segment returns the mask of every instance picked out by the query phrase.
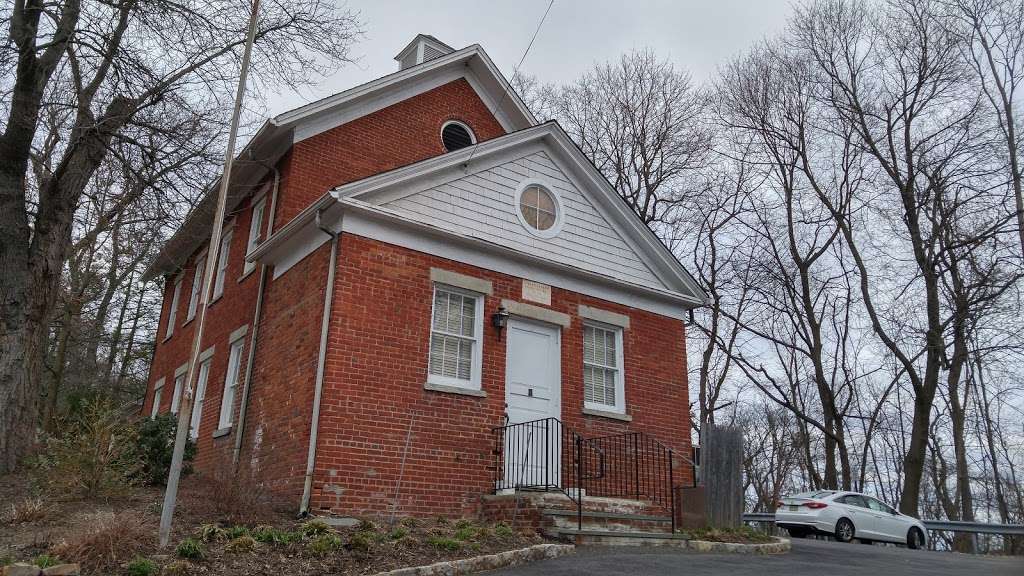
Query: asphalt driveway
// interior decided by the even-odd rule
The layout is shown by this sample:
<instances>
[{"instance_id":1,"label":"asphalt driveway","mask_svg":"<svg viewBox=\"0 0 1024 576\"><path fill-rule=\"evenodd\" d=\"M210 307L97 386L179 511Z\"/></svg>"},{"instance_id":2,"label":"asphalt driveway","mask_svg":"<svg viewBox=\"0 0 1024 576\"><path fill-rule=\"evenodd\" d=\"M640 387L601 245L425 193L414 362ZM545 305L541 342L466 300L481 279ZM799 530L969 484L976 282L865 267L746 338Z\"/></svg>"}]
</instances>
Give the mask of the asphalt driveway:
<instances>
[{"instance_id":1,"label":"asphalt driveway","mask_svg":"<svg viewBox=\"0 0 1024 576\"><path fill-rule=\"evenodd\" d=\"M793 540L793 550L788 554L773 556L757 556L714 554L701 554L657 548L604 548L580 547L574 555L503 570L488 572L489 576L565 576L570 575L625 576L662 575L671 576L887 576L1024 576L1024 558L1004 558L909 550L903 548L849 544L815 540Z\"/></svg>"}]
</instances>

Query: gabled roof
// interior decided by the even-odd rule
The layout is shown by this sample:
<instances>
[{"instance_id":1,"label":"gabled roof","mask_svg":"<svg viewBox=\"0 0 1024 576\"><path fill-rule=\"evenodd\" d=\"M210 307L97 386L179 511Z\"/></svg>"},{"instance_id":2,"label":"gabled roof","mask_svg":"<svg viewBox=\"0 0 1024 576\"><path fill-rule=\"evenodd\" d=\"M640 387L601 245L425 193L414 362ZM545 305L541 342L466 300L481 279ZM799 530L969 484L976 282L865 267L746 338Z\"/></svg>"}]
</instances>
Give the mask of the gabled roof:
<instances>
[{"instance_id":1,"label":"gabled roof","mask_svg":"<svg viewBox=\"0 0 1024 576\"><path fill-rule=\"evenodd\" d=\"M552 121L487 141L480 144L428 159L338 187L305 210L260 246L249 258L277 265L275 276L292 264L326 240L326 235L317 228L315 221L319 213L322 217L321 226L334 224L339 230L343 211L354 210L393 220L403 220L403 215L380 205L415 188L420 190L451 179L524 149L539 146L557 158L619 233L640 259L664 286L638 286L620 278L604 277L594 279L610 285L616 285L627 291L642 292L684 308L706 305L707 296L674 255L626 204L611 185L556 122ZM506 247L488 246L484 240L436 228L431 230L423 229L424 233L458 235L460 241L476 242L479 250L511 251ZM576 270L568 272L597 276L593 271ZM430 225L419 222L421 228Z\"/></svg>"},{"instance_id":2,"label":"gabled roof","mask_svg":"<svg viewBox=\"0 0 1024 576\"><path fill-rule=\"evenodd\" d=\"M282 156L297 142L459 78L466 78L506 131L522 130L538 122L480 45L473 45L388 75L286 112L267 120L238 156L234 166L227 202L227 214L231 213L273 169ZM210 184L204 197L188 216L177 232L165 243L160 252L144 273L143 280L177 271L195 250L207 241L215 208L219 179Z\"/></svg>"}]
</instances>

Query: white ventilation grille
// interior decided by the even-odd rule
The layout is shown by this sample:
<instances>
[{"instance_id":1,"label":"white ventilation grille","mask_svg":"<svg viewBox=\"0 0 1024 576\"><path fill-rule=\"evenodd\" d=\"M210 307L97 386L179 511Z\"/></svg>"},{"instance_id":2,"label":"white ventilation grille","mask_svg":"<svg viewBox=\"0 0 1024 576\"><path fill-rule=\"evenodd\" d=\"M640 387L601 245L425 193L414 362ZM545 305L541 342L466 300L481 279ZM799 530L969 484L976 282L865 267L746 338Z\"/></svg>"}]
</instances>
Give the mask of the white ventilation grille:
<instances>
[{"instance_id":1,"label":"white ventilation grille","mask_svg":"<svg viewBox=\"0 0 1024 576\"><path fill-rule=\"evenodd\" d=\"M433 37L428 35L418 34L395 58L399 63L399 69L403 70L422 63L441 57L454 51L454 49Z\"/></svg>"}]
</instances>

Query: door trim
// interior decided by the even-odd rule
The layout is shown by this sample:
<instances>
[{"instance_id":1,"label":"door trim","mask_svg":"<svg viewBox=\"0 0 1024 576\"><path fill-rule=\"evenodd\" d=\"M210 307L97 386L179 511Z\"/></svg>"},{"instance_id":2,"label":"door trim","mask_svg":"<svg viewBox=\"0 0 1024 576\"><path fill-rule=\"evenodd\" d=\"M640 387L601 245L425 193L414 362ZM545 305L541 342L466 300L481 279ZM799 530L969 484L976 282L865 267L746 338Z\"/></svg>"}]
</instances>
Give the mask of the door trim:
<instances>
[{"instance_id":1,"label":"door trim","mask_svg":"<svg viewBox=\"0 0 1024 576\"><path fill-rule=\"evenodd\" d=\"M505 404L505 414L508 414L510 395L510 388L508 378L508 363L510 355L510 339L509 334L512 328L513 324L517 323L539 327L550 330L555 333L555 341L554 345L558 354L558 364L554 383L557 387L557 393L553 395L552 413L545 417L553 417L562 420L562 397L563 393L562 370L562 333L560 325L514 314L509 318L506 328L506 348L504 392Z\"/></svg>"}]
</instances>

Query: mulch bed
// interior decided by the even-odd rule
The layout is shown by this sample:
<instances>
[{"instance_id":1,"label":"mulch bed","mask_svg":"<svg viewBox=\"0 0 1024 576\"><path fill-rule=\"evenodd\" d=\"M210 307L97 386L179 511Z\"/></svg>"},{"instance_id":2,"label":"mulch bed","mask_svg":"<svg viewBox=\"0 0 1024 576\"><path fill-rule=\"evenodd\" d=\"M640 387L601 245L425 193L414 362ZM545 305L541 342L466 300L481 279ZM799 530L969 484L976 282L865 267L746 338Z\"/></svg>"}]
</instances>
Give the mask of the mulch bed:
<instances>
[{"instance_id":1,"label":"mulch bed","mask_svg":"<svg viewBox=\"0 0 1024 576\"><path fill-rule=\"evenodd\" d=\"M102 501L43 499L45 509L31 518L12 521L10 503L21 503L33 496L28 482L11 476L0 477L0 481L0 564L37 559L44 554L65 562L81 562L84 575L128 574L128 563L140 557L154 562L161 574L256 575L372 574L383 571L522 548L543 542L537 534L517 532L504 525L484 525L474 521L442 518L402 518L390 526L385 522L364 521L360 526L333 529L316 522L294 520L293 515L263 506L218 483L191 477L183 481L171 548L160 550L155 539L163 492L153 488L136 488L117 498ZM201 551L201 558L183 559L174 548L185 539L193 539Z\"/></svg>"}]
</instances>

